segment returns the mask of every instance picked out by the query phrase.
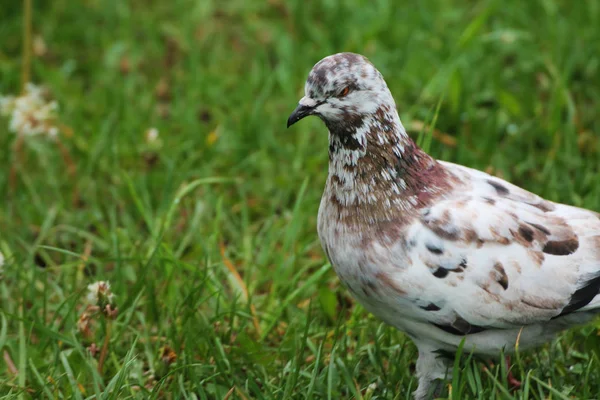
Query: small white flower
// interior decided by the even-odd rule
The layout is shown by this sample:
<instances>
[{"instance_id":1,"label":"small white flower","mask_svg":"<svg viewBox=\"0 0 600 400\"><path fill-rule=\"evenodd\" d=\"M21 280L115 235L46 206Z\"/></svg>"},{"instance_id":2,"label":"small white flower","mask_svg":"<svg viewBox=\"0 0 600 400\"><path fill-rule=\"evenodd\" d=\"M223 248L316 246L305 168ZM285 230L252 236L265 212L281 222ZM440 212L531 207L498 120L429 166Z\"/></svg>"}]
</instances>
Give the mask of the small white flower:
<instances>
[{"instance_id":1,"label":"small white flower","mask_svg":"<svg viewBox=\"0 0 600 400\"><path fill-rule=\"evenodd\" d=\"M158 129L157 129L153 127L149 129L148 129L145 134L147 143L152 143L156 141L158 139L159 133Z\"/></svg>"},{"instance_id":2,"label":"small white flower","mask_svg":"<svg viewBox=\"0 0 600 400\"><path fill-rule=\"evenodd\" d=\"M44 89L30 83L25 86L25 93L17 97L11 96L6 96L0 97L0 114L10 117L9 126L9 130L18 134L33 136L45 134L55 138L59 132L56 126L58 105L55 101L49 101L44 98Z\"/></svg>"},{"instance_id":3,"label":"small white flower","mask_svg":"<svg viewBox=\"0 0 600 400\"><path fill-rule=\"evenodd\" d=\"M107 281L98 281L94 283L87 286L87 290L88 288L87 300L89 304L98 306L100 309L104 309L108 305L112 305L114 300L114 295L110 289L110 283Z\"/></svg>"}]
</instances>

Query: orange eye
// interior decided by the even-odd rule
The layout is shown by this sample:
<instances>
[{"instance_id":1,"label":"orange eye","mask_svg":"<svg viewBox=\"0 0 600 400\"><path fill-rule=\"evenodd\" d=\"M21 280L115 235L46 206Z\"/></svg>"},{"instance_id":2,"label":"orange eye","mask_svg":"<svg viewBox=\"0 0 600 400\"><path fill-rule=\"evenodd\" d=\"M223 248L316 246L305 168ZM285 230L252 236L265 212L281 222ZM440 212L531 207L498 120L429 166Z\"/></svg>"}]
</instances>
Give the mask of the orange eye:
<instances>
[{"instance_id":1,"label":"orange eye","mask_svg":"<svg viewBox=\"0 0 600 400\"><path fill-rule=\"evenodd\" d=\"M340 93L338 96L339 97L344 97L348 94L350 90L349 87L345 87Z\"/></svg>"}]
</instances>

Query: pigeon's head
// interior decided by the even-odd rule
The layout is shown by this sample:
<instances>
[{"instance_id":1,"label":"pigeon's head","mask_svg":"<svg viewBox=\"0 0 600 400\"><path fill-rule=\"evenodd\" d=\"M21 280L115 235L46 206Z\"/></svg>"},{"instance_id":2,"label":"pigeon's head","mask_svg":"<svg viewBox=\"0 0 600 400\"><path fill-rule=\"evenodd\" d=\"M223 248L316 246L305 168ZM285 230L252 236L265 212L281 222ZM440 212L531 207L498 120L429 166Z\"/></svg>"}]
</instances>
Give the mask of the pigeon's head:
<instances>
[{"instance_id":1,"label":"pigeon's head","mask_svg":"<svg viewBox=\"0 0 600 400\"><path fill-rule=\"evenodd\" d=\"M288 127L305 117L311 115L318 115L330 128L338 124L347 124L354 120L357 124L367 116L376 113L383 105L387 108L396 108L390 92L381 74L365 56L352 53L339 53L327 57L318 62L311 71L305 84L305 94L299 102L297 107L290 116L287 122Z\"/></svg>"}]
</instances>

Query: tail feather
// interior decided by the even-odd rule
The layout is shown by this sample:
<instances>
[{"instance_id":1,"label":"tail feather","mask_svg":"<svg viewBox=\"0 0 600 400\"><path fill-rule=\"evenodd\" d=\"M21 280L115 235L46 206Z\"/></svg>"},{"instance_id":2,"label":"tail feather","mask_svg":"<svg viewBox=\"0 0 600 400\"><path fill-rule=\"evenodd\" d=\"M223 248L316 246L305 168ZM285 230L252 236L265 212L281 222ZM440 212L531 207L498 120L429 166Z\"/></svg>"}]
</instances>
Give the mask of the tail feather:
<instances>
[{"instance_id":1,"label":"tail feather","mask_svg":"<svg viewBox=\"0 0 600 400\"><path fill-rule=\"evenodd\" d=\"M583 286L573 293L569 302L559 315L553 318L560 317L578 311L588 311L596 308L600 308L600 276L597 276L586 282L584 286Z\"/></svg>"}]
</instances>

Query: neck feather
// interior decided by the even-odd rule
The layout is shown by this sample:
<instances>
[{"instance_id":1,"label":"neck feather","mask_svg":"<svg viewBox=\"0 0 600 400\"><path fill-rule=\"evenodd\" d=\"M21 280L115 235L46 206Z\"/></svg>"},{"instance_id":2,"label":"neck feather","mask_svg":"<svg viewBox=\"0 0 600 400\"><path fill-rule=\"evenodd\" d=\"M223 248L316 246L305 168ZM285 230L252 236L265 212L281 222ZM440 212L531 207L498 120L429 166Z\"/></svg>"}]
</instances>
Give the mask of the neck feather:
<instances>
[{"instance_id":1,"label":"neck feather","mask_svg":"<svg viewBox=\"0 0 600 400\"><path fill-rule=\"evenodd\" d=\"M325 194L339 210L342 219L346 216L351 220L359 219L369 223L396 219L430 203L431 199L447 189L448 179L447 173L443 167L423 151L410 139L400 121L395 107L382 105L376 112L360 118L348 119L344 123L328 124L330 132L329 141L329 175Z\"/></svg>"}]
</instances>

